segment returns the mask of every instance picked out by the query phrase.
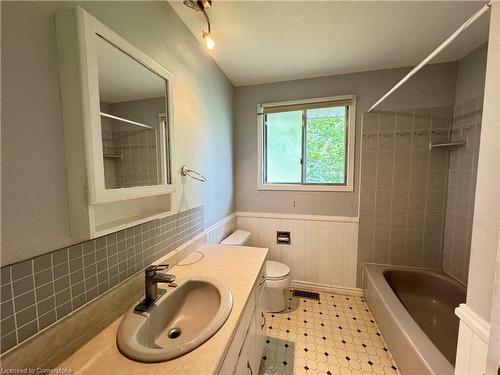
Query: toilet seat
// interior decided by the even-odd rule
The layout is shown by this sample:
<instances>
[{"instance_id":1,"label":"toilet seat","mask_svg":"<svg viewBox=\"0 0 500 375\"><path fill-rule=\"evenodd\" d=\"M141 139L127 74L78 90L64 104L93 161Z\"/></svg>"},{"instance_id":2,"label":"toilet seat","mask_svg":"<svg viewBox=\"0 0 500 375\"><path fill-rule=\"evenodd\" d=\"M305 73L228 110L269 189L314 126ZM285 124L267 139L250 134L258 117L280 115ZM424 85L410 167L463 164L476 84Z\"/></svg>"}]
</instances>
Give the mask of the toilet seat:
<instances>
[{"instance_id":1,"label":"toilet seat","mask_svg":"<svg viewBox=\"0 0 500 375\"><path fill-rule=\"evenodd\" d=\"M288 288L291 283L291 278L290 271L289 267L282 263L268 260L266 263L266 287L270 288L283 289Z\"/></svg>"},{"instance_id":2,"label":"toilet seat","mask_svg":"<svg viewBox=\"0 0 500 375\"><path fill-rule=\"evenodd\" d=\"M275 281L283 280L287 278L290 274L290 270L289 267L282 263L274 261L268 260L266 262L266 280Z\"/></svg>"}]
</instances>

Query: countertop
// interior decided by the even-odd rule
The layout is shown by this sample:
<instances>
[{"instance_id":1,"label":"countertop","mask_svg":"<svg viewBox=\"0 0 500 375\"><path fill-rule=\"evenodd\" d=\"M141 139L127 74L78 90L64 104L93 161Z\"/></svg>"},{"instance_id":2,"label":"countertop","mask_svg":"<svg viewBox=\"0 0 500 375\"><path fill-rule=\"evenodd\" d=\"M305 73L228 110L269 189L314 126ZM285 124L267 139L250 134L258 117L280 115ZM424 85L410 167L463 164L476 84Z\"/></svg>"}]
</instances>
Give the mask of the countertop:
<instances>
[{"instance_id":1,"label":"countertop","mask_svg":"<svg viewBox=\"0 0 500 375\"><path fill-rule=\"evenodd\" d=\"M267 249L250 247L206 244L189 256L168 272L176 275L178 279L189 276L202 275L216 278L225 284L231 291L233 295L233 307L229 318L218 332L206 342L191 352L179 358L165 362L151 364L136 362L127 358L120 353L116 344L116 334L120 323L121 317L107 327L57 367L73 370L73 374L149 374L153 375L164 374L215 374L223 360L239 322L244 307L250 295L260 269L266 258Z\"/></svg>"}]
</instances>

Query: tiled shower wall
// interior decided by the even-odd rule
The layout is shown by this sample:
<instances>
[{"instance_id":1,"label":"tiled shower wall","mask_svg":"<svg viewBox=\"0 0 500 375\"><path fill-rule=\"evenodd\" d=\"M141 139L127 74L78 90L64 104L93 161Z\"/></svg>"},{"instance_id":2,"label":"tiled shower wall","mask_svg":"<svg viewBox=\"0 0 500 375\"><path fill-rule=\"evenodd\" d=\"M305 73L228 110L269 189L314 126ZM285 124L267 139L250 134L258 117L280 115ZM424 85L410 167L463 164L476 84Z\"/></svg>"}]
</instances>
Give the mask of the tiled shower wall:
<instances>
[{"instance_id":1,"label":"tiled shower wall","mask_svg":"<svg viewBox=\"0 0 500 375\"><path fill-rule=\"evenodd\" d=\"M103 150L104 156L105 182L107 188L117 188L153 185L158 184L160 177L160 171L159 166L161 157L158 146L160 142L160 127L165 118L161 114L165 112L165 99L161 97L112 104L100 102L101 110L113 115L142 123L152 127L149 129L132 125L121 121L101 116Z\"/></svg>"},{"instance_id":2,"label":"tiled shower wall","mask_svg":"<svg viewBox=\"0 0 500 375\"><path fill-rule=\"evenodd\" d=\"M105 169L106 187L109 188L143 186L153 185L157 184L160 179L159 172L159 157L157 145L159 137L157 129L145 129L138 131L123 131L117 132L107 131L103 131L103 148L105 164Z\"/></svg>"},{"instance_id":3,"label":"tiled shower wall","mask_svg":"<svg viewBox=\"0 0 500 375\"><path fill-rule=\"evenodd\" d=\"M357 285L361 287L362 265L369 262L397 265L441 267L448 167L448 152L429 149L429 142L448 140L451 132L453 108L428 108L391 112L363 113L361 181L360 220L358 244L358 276Z\"/></svg>"},{"instance_id":4,"label":"tiled shower wall","mask_svg":"<svg viewBox=\"0 0 500 375\"><path fill-rule=\"evenodd\" d=\"M467 283L471 242L473 212L477 171L481 125L483 95L455 107L455 115L452 134L452 139L467 139L468 146L450 153L449 177L445 227L443 267L445 271L463 283Z\"/></svg>"},{"instance_id":5,"label":"tiled shower wall","mask_svg":"<svg viewBox=\"0 0 500 375\"><path fill-rule=\"evenodd\" d=\"M2 353L27 339L105 292L114 286L124 281L152 263L204 231L203 207L198 207L164 218L151 221L128 229L62 249L12 265L1 268L1 349Z\"/></svg>"}]
</instances>

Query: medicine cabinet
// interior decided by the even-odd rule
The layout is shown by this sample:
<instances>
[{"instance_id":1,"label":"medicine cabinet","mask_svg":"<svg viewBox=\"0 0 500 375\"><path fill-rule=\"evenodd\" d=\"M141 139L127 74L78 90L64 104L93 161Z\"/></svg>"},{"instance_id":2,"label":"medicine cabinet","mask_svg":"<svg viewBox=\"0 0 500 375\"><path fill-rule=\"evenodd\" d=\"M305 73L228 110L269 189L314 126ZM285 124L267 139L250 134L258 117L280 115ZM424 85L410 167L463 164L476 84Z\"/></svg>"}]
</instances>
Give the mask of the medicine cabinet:
<instances>
[{"instance_id":1,"label":"medicine cabinet","mask_svg":"<svg viewBox=\"0 0 500 375\"><path fill-rule=\"evenodd\" d=\"M80 7L56 13L56 24L61 97L64 131L68 189L72 237L85 239L92 238L167 215L170 210L170 195L174 190L172 171L173 144L172 101L172 75L165 69Z\"/></svg>"}]
</instances>

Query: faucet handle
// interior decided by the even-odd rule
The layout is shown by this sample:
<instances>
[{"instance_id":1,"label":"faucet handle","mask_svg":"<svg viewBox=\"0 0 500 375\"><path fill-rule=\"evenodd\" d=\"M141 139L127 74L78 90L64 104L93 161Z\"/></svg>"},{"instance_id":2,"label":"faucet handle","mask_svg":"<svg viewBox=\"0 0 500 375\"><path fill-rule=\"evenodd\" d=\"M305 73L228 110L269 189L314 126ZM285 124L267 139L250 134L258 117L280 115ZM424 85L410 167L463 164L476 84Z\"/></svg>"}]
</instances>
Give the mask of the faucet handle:
<instances>
[{"instance_id":1,"label":"faucet handle","mask_svg":"<svg viewBox=\"0 0 500 375\"><path fill-rule=\"evenodd\" d=\"M148 266L145 270L145 274L148 276L154 276L156 273L156 271L159 271L168 269L169 265L170 264L160 264L158 265L152 265Z\"/></svg>"}]
</instances>

